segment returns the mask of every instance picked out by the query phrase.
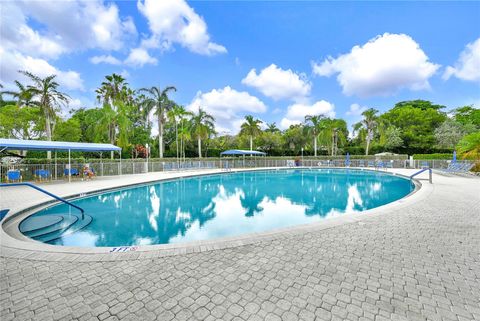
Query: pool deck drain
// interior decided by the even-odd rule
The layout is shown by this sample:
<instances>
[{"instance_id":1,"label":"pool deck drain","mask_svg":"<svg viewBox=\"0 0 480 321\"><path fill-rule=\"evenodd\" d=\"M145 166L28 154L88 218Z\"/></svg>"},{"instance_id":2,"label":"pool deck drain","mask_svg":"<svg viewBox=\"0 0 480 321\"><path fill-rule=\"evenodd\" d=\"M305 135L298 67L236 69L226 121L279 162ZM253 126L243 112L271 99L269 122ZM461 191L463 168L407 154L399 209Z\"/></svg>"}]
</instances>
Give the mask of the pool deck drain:
<instances>
[{"instance_id":1,"label":"pool deck drain","mask_svg":"<svg viewBox=\"0 0 480 321\"><path fill-rule=\"evenodd\" d=\"M18 244L2 231L0 267L0 320L110 320L121 319L146 320L315 320L480 320L480 179L474 178L435 176L433 186L427 183L416 193L390 206L381 207L366 215L325 226L306 226L253 237L224 244L196 245L179 249L163 249L117 252L110 254L51 253L42 251L43 244L22 241ZM64 195L94 191L94 182L80 182L71 184L53 184L47 187L51 191L64 191ZM140 182L148 178L126 176L118 179L97 180L96 187L106 188L128 182ZM14 212L19 210L18 189L16 193L2 193L2 201ZM21 206L28 207L46 201L38 194L25 195L28 199ZM30 243L34 248L23 248L23 243ZM399 170L399 174L409 174L409 170Z\"/></svg>"}]
</instances>

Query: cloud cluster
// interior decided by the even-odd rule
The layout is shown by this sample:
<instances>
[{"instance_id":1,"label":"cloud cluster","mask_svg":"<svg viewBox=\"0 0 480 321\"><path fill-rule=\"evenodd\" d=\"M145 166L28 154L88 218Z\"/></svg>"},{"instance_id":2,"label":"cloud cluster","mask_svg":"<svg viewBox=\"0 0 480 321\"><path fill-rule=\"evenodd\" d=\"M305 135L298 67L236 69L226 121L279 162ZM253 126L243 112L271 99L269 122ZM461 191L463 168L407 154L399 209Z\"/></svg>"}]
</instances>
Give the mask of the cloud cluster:
<instances>
[{"instance_id":1,"label":"cloud cluster","mask_svg":"<svg viewBox=\"0 0 480 321\"><path fill-rule=\"evenodd\" d=\"M322 115L326 117L335 118L335 108L334 104L324 100L320 100L312 104L308 104L298 103L288 106L286 116L280 121L280 128L285 129L295 124L299 124L304 120L306 115Z\"/></svg>"},{"instance_id":2,"label":"cloud cluster","mask_svg":"<svg viewBox=\"0 0 480 321\"><path fill-rule=\"evenodd\" d=\"M461 53L454 67L450 66L447 67L442 77L445 80L449 79L452 75L462 80L480 82L480 37L472 43L467 44L465 48Z\"/></svg>"},{"instance_id":3,"label":"cloud cluster","mask_svg":"<svg viewBox=\"0 0 480 321\"><path fill-rule=\"evenodd\" d=\"M275 100L286 99L291 99L296 100L301 99L309 95L311 90L311 84L307 79L305 74L296 73L290 69L284 70L278 67L274 64L264 68L258 75L255 69L251 69L247 76L242 81L243 84L253 87L260 91L262 94Z\"/></svg>"},{"instance_id":4,"label":"cloud cluster","mask_svg":"<svg viewBox=\"0 0 480 321\"><path fill-rule=\"evenodd\" d=\"M214 89L206 93L198 92L196 96L187 107L187 109L196 113L200 107L216 118L216 130L221 133L237 133L243 121L243 116L239 113L264 113L267 109L266 105L256 97L244 91L241 92L231 88L230 86L218 89Z\"/></svg>"},{"instance_id":5,"label":"cloud cluster","mask_svg":"<svg viewBox=\"0 0 480 321\"><path fill-rule=\"evenodd\" d=\"M139 48L133 49L127 60L130 64L140 66L147 63L155 63L154 58L150 57L147 51L149 49L155 49L168 50L172 48L173 44L178 44L194 53L209 56L228 52L225 47L211 41L210 36L207 31L207 26L202 17L197 14L184 0L161 1L151 0L138 0L137 5L139 12L145 16L152 34L149 38L143 40ZM142 51L141 55L137 54Z\"/></svg>"},{"instance_id":6,"label":"cloud cluster","mask_svg":"<svg viewBox=\"0 0 480 321\"><path fill-rule=\"evenodd\" d=\"M100 0L87 1L81 0L74 1L55 1L49 2L41 1L8 1L2 4L2 9L0 13L1 47L2 63L0 67L1 82L7 84L19 78L18 70L28 69L42 77L53 73L57 74L59 83L69 89L83 89L83 82L78 72L61 70L53 66L50 61L57 59L63 54L89 49L112 50L118 50L124 47L125 41L137 33L132 17L120 18L118 7L114 4L105 4ZM91 58L98 63L102 60L115 63L111 56ZM43 27L32 28L33 22Z\"/></svg>"},{"instance_id":7,"label":"cloud cluster","mask_svg":"<svg viewBox=\"0 0 480 321\"><path fill-rule=\"evenodd\" d=\"M351 116L360 116L363 112L367 110L368 108L364 106L360 106L360 105L356 103L352 103L354 104L351 104L349 109L346 113L346 115Z\"/></svg>"},{"instance_id":8,"label":"cloud cluster","mask_svg":"<svg viewBox=\"0 0 480 321\"><path fill-rule=\"evenodd\" d=\"M75 71L69 70L67 71L61 70L53 66L43 59L26 56L18 52L13 52L5 50L1 45L0 47L0 57L1 65L0 70L2 83L19 79L24 79L24 76L18 73L19 70L24 70L29 71L38 76L43 77L49 76L54 74L57 75L57 79L58 83L64 86L68 89L75 90L84 90L83 81L79 73Z\"/></svg>"},{"instance_id":9,"label":"cloud cluster","mask_svg":"<svg viewBox=\"0 0 480 321\"><path fill-rule=\"evenodd\" d=\"M111 55L101 55L99 56L94 56L90 58L90 62L94 63L92 64L97 64L104 63L114 65L119 65L123 63L118 59L114 57Z\"/></svg>"},{"instance_id":10,"label":"cloud cluster","mask_svg":"<svg viewBox=\"0 0 480 321\"><path fill-rule=\"evenodd\" d=\"M354 46L351 51L336 58L329 57L319 64L313 62L313 72L320 76L331 76L338 73L337 79L345 95L356 95L362 97L383 96L392 94L406 87L412 90L430 89L429 78L433 76L440 66L429 61L427 56L420 47L410 36L403 34L392 34L386 33L372 39L362 46Z\"/></svg>"},{"instance_id":11,"label":"cloud cluster","mask_svg":"<svg viewBox=\"0 0 480 321\"><path fill-rule=\"evenodd\" d=\"M137 32L131 16L121 20L118 7L114 4L104 4L101 0L87 1L77 0L79 1L27 1L7 2L2 4L2 17L1 21L2 37L2 42L5 48L15 50L28 55L37 54L45 58L56 58L61 54L74 51L94 48L108 50L120 50L124 45L124 41ZM32 28L29 23L32 19L44 26L41 32Z\"/></svg>"}]
</instances>

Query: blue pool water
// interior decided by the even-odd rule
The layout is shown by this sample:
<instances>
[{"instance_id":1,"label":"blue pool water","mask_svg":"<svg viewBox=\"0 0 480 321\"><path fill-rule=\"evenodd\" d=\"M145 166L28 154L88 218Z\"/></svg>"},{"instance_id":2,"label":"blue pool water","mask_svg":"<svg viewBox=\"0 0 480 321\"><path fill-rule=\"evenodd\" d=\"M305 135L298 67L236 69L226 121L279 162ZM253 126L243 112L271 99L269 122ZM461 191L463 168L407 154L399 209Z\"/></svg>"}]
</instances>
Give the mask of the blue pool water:
<instances>
[{"instance_id":1,"label":"blue pool water","mask_svg":"<svg viewBox=\"0 0 480 321\"><path fill-rule=\"evenodd\" d=\"M413 190L414 186L409 180L389 174L369 171L334 169L304 170L292 169L229 173L173 180L108 192L75 200L74 203L84 209L91 222L81 218L79 212L65 204L56 205L41 211L22 222L24 234L38 240L58 245L90 247L107 246L161 244L211 239L269 230L319 221L348 213L354 213L377 207L402 198ZM39 222L46 225L32 231ZM33 217L35 222L27 222Z\"/></svg>"}]
</instances>

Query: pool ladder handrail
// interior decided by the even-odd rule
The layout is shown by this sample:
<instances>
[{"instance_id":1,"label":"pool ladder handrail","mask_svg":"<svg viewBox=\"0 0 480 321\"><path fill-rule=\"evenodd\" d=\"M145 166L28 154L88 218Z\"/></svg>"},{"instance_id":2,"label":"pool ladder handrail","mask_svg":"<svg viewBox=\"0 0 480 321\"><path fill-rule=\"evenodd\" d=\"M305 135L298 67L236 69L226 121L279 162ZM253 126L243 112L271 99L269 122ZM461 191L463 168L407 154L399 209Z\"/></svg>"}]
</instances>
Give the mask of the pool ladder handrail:
<instances>
[{"instance_id":1,"label":"pool ladder handrail","mask_svg":"<svg viewBox=\"0 0 480 321\"><path fill-rule=\"evenodd\" d=\"M24 182L20 182L22 183L0 183L0 187L21 186L27 186L39 191L55 199L73 207L77 209L81 212L82 216L82 221L84 218L84 210L80 207L62 198L43 189L33 184Z\"/></svg>"},{"instance_id":2,"label":"pool ladder handrail","mask_svg":"<svg viewBox=\"0 0 480 321\"><path fill-rule=\"evenodd\" d=\"M416 176L428 170L429 172L429 183L433 184L432 183L432 169L429 167L425 168L424 168L410 176L410 179L412 179Z\"/></svg>"}]
</instances>

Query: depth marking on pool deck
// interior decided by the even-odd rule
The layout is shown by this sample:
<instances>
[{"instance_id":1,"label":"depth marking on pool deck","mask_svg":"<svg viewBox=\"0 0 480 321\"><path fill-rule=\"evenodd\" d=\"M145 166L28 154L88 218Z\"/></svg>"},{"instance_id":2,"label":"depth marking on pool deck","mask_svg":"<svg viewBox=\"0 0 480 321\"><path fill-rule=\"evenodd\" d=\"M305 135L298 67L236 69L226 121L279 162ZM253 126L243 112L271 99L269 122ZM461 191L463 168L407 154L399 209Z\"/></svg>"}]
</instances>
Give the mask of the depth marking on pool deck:
<instances>
[{"instance_id":1,"label":"depth marking on pool deck","mask_svg":"<svg viewBox=\"0 0 480 321\"><path fill-rule=\"evenodd\" d=\"M114 247L108 252L111 253L128 252L132 251L136 251L138 248L138 246L124 246L122 247Z\"/></svg>"}]
</instances>

